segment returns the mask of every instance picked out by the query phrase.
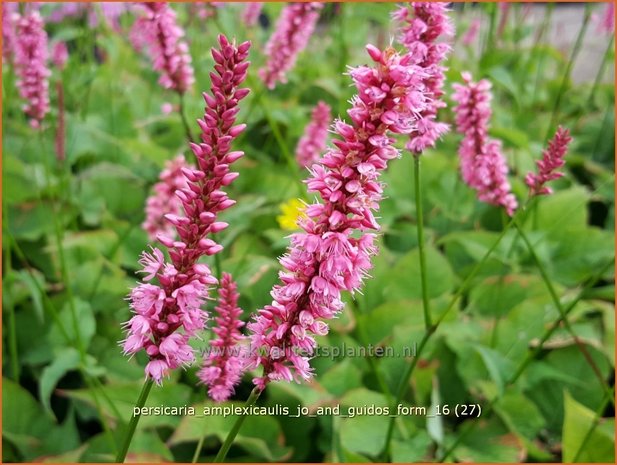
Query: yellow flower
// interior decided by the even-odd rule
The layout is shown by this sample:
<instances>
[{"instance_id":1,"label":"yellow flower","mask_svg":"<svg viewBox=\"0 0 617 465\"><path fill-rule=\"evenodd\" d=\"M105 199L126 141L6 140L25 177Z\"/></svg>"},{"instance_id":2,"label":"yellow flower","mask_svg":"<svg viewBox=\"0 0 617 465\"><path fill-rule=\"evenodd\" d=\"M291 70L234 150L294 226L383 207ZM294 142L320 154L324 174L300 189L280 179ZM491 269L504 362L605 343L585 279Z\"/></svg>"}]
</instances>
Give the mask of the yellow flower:
<instances>
[{"instance_id":1,"label":"yellow flower","mask_svg":"<svg viewBox=\"0 0 617 465\"><path fill-rule=\"evenodd\" d=\"M276 217L281 229L292 231L298 229L297 221L302 217L306 217L306 214L304 213L305 205L300 199L291 199L288 201L279 205L279 207L282 214Z\"/></svg>"}]
</instances>

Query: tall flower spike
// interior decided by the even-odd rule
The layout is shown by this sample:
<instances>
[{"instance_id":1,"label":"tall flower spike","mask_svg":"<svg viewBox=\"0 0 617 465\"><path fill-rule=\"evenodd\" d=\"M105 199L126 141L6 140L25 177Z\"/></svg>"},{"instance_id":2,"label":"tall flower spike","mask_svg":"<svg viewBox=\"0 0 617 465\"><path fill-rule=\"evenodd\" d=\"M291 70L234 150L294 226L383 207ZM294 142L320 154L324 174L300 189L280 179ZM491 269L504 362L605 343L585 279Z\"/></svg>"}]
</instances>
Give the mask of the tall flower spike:
<instances>
[{"instance_id":1,"label":"tall flower spike","mask_svg":"<svg viewBox=\"0 0 617 465\"><path fill-rule=\"evenodd\" d=\"M413 62L425 71L424 90L427 100L426 107L419 116L416 130L410 136L406 148L417 156L427 149L434 147L437 140L450 129L447 124L436 121L437 111L447 106L441 98L443 94L444 74L447 68L442 65L451 49L450 45L444 42L438 43L438 39L450 39L454 34L454 28L447 14L447 3L435 2L411 2L409 6L402 6L393 13L393 17L404 24L400 38L400 42L406 47Z\"/></svg>"},{"instance_id":2,"label":"tall flower spike","mask_svg":"<svg viewBox=\"0 0 617 465\"><path fill-rule=\"evenodd\" d=\"M548 148L543 151L542 159L536 162L538 169L537 174L530 172L526 175L525 182L530 188L530 196L543 195L549 195L553 192L551 188L545 185L550 181L558 179L564 175L564 172L556 171L565 165L564 158L568 150L568 146L572 140L569 130L565 129L560 126L552 140L549 143Z\"/></svg>"},{"instance_id":3,"label":"tall flower spike","mask_svg":"<svg viewBox=\"0 0 617 465\"><path fill-rule=\"evenodd\" d=\"M241 348L239 344L244 338L239 329L245 324L240 319L243 310L238 307L238 299L237 284L232 280L232 276L224 272L220 281L218 305L215 309L218 315L215 319L216 324L213 328L216 338L211 341L208 355L204 362L204 365L198 373L198 377L208 388L208 394L214 401L219 402L227 400L234 392L235 386L239 383L246 366L246 359L241 352Z\"/></svg>"},{"instance_id":4,"label":"tall flower spike","mask_svg":"<svg viewBox=\"0 0 617 465\"><path fill-rule=\"evenodd\" d=\"M464 35L462 41L463 45L468 46L472 44L476 39L478 35L481 25L481 21L478 17L472 20L472 21Z\"/></svg>"},{"instance_id":5,"label":"tall flower spike","mask_svg":"<svg viewBox=\"0 0 617 465\"><path fill-rule=\"evenodd\" d=\"M615 29L615 4L613 0L607 3L605 8L601 15L594 13L593 18L594 21L597 25L597 32L606 34L607 35L614 33Z\"/></svg>"},{"instance_id":6,"label":"tall flower spike","mask_svg":"<svg viewBox=\"0 0 617 465\"><path fill-rule=\"evenodd\" d=\"M320 101L312 111L311 120L305 129L304 135L299 140L296 150L296 157L299 164L302 168L309 167L318 160L326 146L328 134L328 129L332 119L330 107L324 102Z\"/></svg>"},{"instance_id":7,"label":"tall flower spike","mask_svg":"<svg viewBox=\"0 0 617 465\"><path fill-rule=\"evenodd\" d=\"M140 50L145 47L148 51L153 63L154 70L161 73L159 82L164 88L174 90L180 94L184 93L194 84L194 73L187 43L183 39L184 31L177 23L176 14L166 2L147 2L142 4L145 15L136 20L131 31L131 39L136 49Z\"/></svg>"},{"instance_id":8,"label":"tall flower spike","mask_svg":"<svg viewBox=\"0 0 617 465\"><path fill-rule=\"evenodd\" d=\"M298 54L304 50L315 28L319 15L319 11L323 8L323 4L318 2L307 2L305 3L291 3L284 7L276 24L275 31L266 45L265 50L267 62L264 68L260 69L259 74L268 88L273 89L277 82L286 83L287 79L286 74L294 67Z\"/></svg>"},{"instance_id":9,"label":"tall flower spike","mask_svg":"<svg viewBox=\"0 0 617 465\"><path fill-rule=\"evenodd\" d=\"M52 47L51 53L52 57L52 61L55 67L59 70L63 70L68 60L68 50L65 42L61 41L57 41Z\"/></svg>"},{"instance_id":10,"label":"tall flower spike","mask_svg":"<svg viewBox=\"0 0 617 465\"><path fill-rule=\"evenodd\" d=\"M0 9L2 16L2 56L5 63L7 62L11 63L13 60L15 36L15 23L19 16L16 12L16 4L3 3L0 4Z\"/></svg>"},{"instance_id":11,"label":"tall flower spike","mask_svg":"<svg viewBox=\"0 0 617 465\"><path fill-rule=\"evenodd\" d=\"M153 194L147 198L145 212L146 216L145 220L142 224L142 228L146 231L151 241L154 241L159 234L172 238L175 234L175 228L170 222L166 220L165 216L169 214L178 215L182 214L182 201L175 194L178 189L186 189L188 186L187 179L183 170L194 168L188 165L183 155L178 155L175 159L167 161L164 169L159 176L159 182L154 185L153 190Z\"/></svg>"},{"instance_id":12,"label":"tall flower spike","mask_svg":"<svg viewBox=\"0 0 617 465\"><path fill-rule=\"evenodd\" d=\"M249 64L246 60L250 46L249 41L237 46L220 34L218 48L212 49L216 70L210 74L212 85L211 94L203 93L206 106L204 118L199 121L202 143L190 145L196 159L196 169L186 168L182 170L186 178L187 187L176 191L176 196L181 199L184 215L166 214L166 218L175 228L178 239L159 234L158 240L168 251L170 262L166 261L162 251L154 246L151 253L144 252L140 261L145 278L131 292L129 298L135 316L125 324L128 336L122 343L125 354L133 354L143 349L151 359L146 367L146 374L160 384L169 371L183 365L192 364L195 355L187 340L203 329L208 315L201 308L208 296L208 287L217 282L207 265L197 262L202 256L216 254L223 248L207 235L225 230L227 223L216 221L218 213L231 207L234 203L221 188L231 183L239 174L230 171L230 165L244 155L241 151L230 151L232 142L244 129L246 125L234 125L239 108L238 103L249 93L248 89L239 87L246 77Z\"/></svg>"},{"instance_id":13,"label":"tall flower spike","mask_svg":"<svg viewBox=\"0 0 617 465\"><path fill-rule=\"evenodd\" d=\"M51 73L48 67L48 39L44 27L44 23L38 11L33 11L22 17L16 17L14 60L18 78L17 83L21 98L25 100L24 112L30 119L30 123L33 128L39 128L43 119L49 111L49 78Z\"/></svg>"},{"instance_id":14,"label":"tall flower spike","mask_svg":"<svg viewBox=\"0 0 617 465\"><path fill-rule=\"evenodd\" d=\"M272 289L273 302L259 311L250 324L253 366L263 366L263 374L253 381L262 391L271 380L309 379L313 374L308 361L316 346L314 336L327 334L329 328L326 322L342 310L341 292L345 290L353 293L361 288L363 280L371 266L371 258L376 252L374 231L380 229L372 212L378 209L383 191L378 178L389 160L399 156L390 133L408 134L413 130L417 114L426 107L421 90L424 71L410 62L410 56L402 57L390 48L383 52L370 45L366 47L375 65L351 69L350 74L358 93L351 101L352 106L348 113L351 125L339 120L333 126L338 137L317 164L313 165L307 180L308 190L319 194L323 202L308 205L305 211L306 216L298 222L303 231L292 235L290 245L280 262L284 269L280 274L281 283Z\"/></svg>"},{"instance_id":15,"label":"tall flower spike","mask_svg":"<svg viewBox=\"0 0 617 465\"><path fill-rule=\"evenodd\" d=\"M507 178L508 170L507 164L501 148L501 141L488 138L488 130L491 113L490 103L492 98L490 81L484 80L474 83L470 73L466 72L463 75L464 84L454 84L455 93L452 97L458 104L455 108L457 130L464 136L459 147L460 166L463 179L466 184L477 191L479 200L493 205L505 207L507 213L511 216L519 204L512 192Z\"/></svg>"},{"instance_id":16,"label":"tall flower spike","mask_svg":"<svg viewBox=\"0 0 617 465\"><path fill-rule=\"evenodd\" d=\"M263 3L257 2L246 3L242 14L242 20L246 27L251 27L257 24L260 15L263 8Z\"/></svg>"}]
</instances>

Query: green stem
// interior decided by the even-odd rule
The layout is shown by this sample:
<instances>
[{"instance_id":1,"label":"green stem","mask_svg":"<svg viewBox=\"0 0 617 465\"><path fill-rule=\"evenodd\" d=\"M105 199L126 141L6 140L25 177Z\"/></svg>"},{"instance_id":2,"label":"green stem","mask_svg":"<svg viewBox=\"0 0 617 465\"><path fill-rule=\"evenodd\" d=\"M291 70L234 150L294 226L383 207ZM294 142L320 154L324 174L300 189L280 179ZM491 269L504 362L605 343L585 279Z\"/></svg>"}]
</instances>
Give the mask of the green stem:
<instances>
[{"instance_id":1,"label":"green stem","mask_svg":"<svg viewBox=\"0 0 617 465\"><path fill-rule=\"evenodd\" d=\"M424 349L430 338L435 331L438 325L426 331L418 347L417 352L408 366L404 374L399 382L394 403L392 403L392 411L397 411L397 407L406 393L410 378ZM390 454L390 449L392 436L394 429L395 416L390 417L386 437L384 454L384 461L387 461Z\"/></svg>"},{"instance_id":2,"label":"green stem","mask_svg":"<svg viewBox=\"0 0 617 465\"><path fill-rule=\"evenodd\" d=\"M116 459L116 463L123 463L125 459L141 415L133 415L130 420L124 442L121 448L118 452ZM135 406L140 409L144 406L154 382L153 382L152 378L147 378L145 382Z\"/></svg>"},{"instance_id":3,"label":"green stem","mask_svg":"<svg viewBox=\"0 0 617 465\"><path fill-rule=\"evenodd\" d=\"M605 396L602 402L596 411L596 415L589 429L583 438L579 447L571 463L578 463L580 455L584 450L586 445L594 431L599 424L602 416L602 412L605 410L609 403L614 397L614 387L609 390L609 391Z\"/></svg>"},{"instance_id":4,"label":"green stem","mask_svg":"<svg viewBox=\"0 0 617 465\"><path fill-rule=\"evenodd\" d=\"M550 294L554 304L558 311L564 323L564 326L579 348L579 349L599 381L604 392L607 393L609 389L603 376L600 370L587 350L584 344L582 344L566 317L565 311L549 276L544 266L537 255L531 242L522 228L516 222L515 226L520 236L525 243L529 252L533 259Z\"/></svg>"},{"instance_id":5,"label":"green stem","mask_svg":"<svg viewBox=\"0 0 617 465\"><path fill-rule=\"evenodd\" d=\"M229 450L243 423L246 417L245 415L240 415L236 420L233 426L222 445L214 460L215 463L220 463L224 461ZM250 407L255 404L261 393L258 387L254 387L249 397L244 405L245 408Z\"/></svg>"},{"instance_id":6,"label":"green stem","mask_svg":"<svg viewBox=\"0 0 617 465\"><path fill-rule=\"evenodd\" d=\"M461 295L465 292L472 281L493 252L503 239L513 224L513 220L511 220L501 233L497 239L487 251L481 260L475 266L455 293L446 309L436 322L430 327L426 331L423 338L420 343L416 354L411 363L407 368L400 380L393 408L396 408L401 401L405 394L409 385L409 381L417 363L425 348L427 343L446 316L456 303ZM390 452L390 447L393 431L393 424L395 417L390 417L385 444L385 449L383 455L386 461Z\"/></svg>"},{"instance_id":7,"label":"green stem","mask_svg":"<svg viewBox=\"0 0 617 465\"><path fill-rule=\"evenodd\" d=\"M554 129L559 112L561 101L564 94L570 78L572 68L577 56L581 49L583 41L591 16L592 9L590 4L586 4L584 18L567 65L562 77L561 83L553 108L552 113L545 140L548 140Z\"/></svg>"},{"instance_id":8,"label":"green stem","mask_svg":"<svg viewBox=\"0 0 617 465\"><path fill-rule=\"evenodd\" d=\"M345 37L345 11L346 7L345 3L338 3L339 9L338 33L337 38L338 44L337 49L339 53L339 68L338 70L341 81L340 89L344 89L347 87L346 80L347 77L345 73L347 64L349 61L349 53ZM345 112L347 104L345 97L345 93L341 92L338 104L338 109L339 115L343 115Z\"/></svg>"},{"instance_id":9,"label":"green stem","mask_svg":"<svg viewBox=\"0 0 617 465\"><path fill-rule=\"evenodd\" d=\"M564 317L560 316L553 324L550 328L546 330L540 341L533 351L529 352L517 369L507 382L507 386L513 385L523 373L531 361L535 359L542 350L544 344L553 334L564 320L575 307L589 289L592 288L603 275L614 263L614 257L584 286L575 298L566 308L564 312ZM468 424L455 440L439 459L442 463L448 458L467 436L476 426L479 422L474 422ZM495 397L491 401L483 410L483 416L486 417L492 410L499 398Z\"/></svg>"},{"instance_id":10,"label":"green stem","mask_svg":"<svg viewBox=\"0 0 617 465\"><path fill-rule=\"evenodd\" d=\"M187 137L188 141L193 142L195 141L192 134L190 127L186 118L185 112L184 93L178 93L179 97L179 107L178 112L180 116L185 133L186 137Z\"/></svg>"},{"instance_id":11,"label":"green stem","mask_svg":"<svg viewBox=\"0 0 617 465\"><path fill-rule=\"evenodd\" d=\"M414 172L415 194L415 198L417 221L417 232L419 253L422 296L424 317L425 329L428 331L432 326L430 307L430 301L428 293L428 278L426 270L426 257L425 252L424 229L423 210L420 180L421 163L419 154L414 154Z\"/></svg>"},{"instance_id":12,"label":"green stem","mask_svg":"<svg viewBox=\"0 0 617 465\"><path fill-rule=\"evenodd\" d=\"M603 57L602 61L595 79L589 96L588 101L587 107L589 108L593 103L596 91L601 82L610 54L613 49L614 45L615 34L613 33L610 40Z\"/></svg>"},{"instance_id":13,"label":"green stem","mask_svg":"<svg viewBox=\"0 0 617 465\"><path fill-rule=\"evenodd\" d=\"M548 3L545 9L544 18L539 30L535 38L534 44L532 48L532 52L536 51L540 42L548 30L554 7L554 3ZM544 54L540 54L537 65L536 76L532 95L531 104L535 103L538 89L540 84L540 80L542 73L544 61ZM530 53L530 57L525 69L528 69L532 61L534 53Z\"/></svg>"},{"instance_id":14,"label":"green stem","mask_svg":"<svg viewBox=\"0 0 617 465\"><path fill-rule=\"evenodd\" d=\"M16 329L15 312L13 302L10 296L7 295L7 308L9 315L9 347L12 370L14 380L19 384L20 376L20 369L18 353ZM11 243L11 242L7 241L6 251L4 252L5 260L5 266L3 270L6 274L7 281L12 282ZM5 207L3 211L3 223L5 228L8 229L8 220Z\"/></svg>"},{"instance_id":15,"label":"green stem","mask_svg":"<svg viewBox=\"0 0 617 465\"><path fill-rule=\"evenodd\" d=\"M485 55L492 49L494 40L495 30L498 12L498 8L497 3L489 3L490 13L490 17L489 28L485 44L483 55Z\"/></svg>"},{"instance_id":16,"label":"green stem","mask_svg":"<svg viewBox=\"0 0 617 465\"><path fill-rule=\"evenodd\" d=\"M131 232L135 227L135 225L131 223L118 239L110 251L108 255L108 259L112 260L119 249L128 237ZM95 297L104 274L104 266L101 267L91 291L90 291L88 300L92 301L94 297Z\"/></svg>"}]
</instances>

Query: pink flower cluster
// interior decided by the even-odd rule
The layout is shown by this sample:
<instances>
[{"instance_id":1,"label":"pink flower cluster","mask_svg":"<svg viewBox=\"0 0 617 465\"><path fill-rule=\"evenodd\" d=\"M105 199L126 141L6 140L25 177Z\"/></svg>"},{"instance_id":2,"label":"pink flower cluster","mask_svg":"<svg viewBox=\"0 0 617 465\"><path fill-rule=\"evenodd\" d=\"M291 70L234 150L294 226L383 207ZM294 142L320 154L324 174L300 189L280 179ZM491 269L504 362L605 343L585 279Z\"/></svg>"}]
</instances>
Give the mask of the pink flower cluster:
<instances>
[{"instance_id":1,"label":"pink flower cluster","mask_svg":"<svg viewBox=\"0 0 617 465\"><path fill-rule=\"evenodd\" d=\"M190 13L195 15L198 19L204 20L217 15L217 10L226 4L223 2L190 2Z\"/></svg>"},{"instance_id":2,"label":"pink flower cluster","mask_svg":"<svg viewBox=\"0 0 617 465\"><path fill-rule=\"evenodd\" d=\"M363 66L349 70L358 92L348 113L352 124L337 120L333 127L338 137L317 164L313 165L307 183L309 191L318 193L323 202L307 205L306 216L298 221L304 232L291 235L291 244L280 262L284 269L280 274L281 283L272 289L273 302L260 310L248 326L251 331L253 366L263 366L263 374L253 381L262 391L271 380L309 379L313 374L308 361L316 346L315 336L328 334L328 324L324 321L334 317L343 307L341 291L358 291L371 265L371 256L376 253L373 231L380 229L372 212L377 210L382 196L382 186L378 180L388 161L400 155L389 132L408 134L415 129L416 115L426 108L425 96L421 91L424 73L407 55L402 57L390 48L382 52L369 44L367 49L376 66Z\"/></svg>"},{"instance_id":3,"label":"pink flower cluster","mask_svg":"<svg viewBox=\"0 0 617 465\"><path fill-rule=\"evenodd\" d=\"M164 88L174 90L180 94L185 93L194 83L194 72L191 61L192 61L187 43L183 39L184 31L177 23L176 15L172 8L165 2L147 2L142 4L146 14L137 19L131 31L131 39L136 49L140 50L145 46L151 56L154 70L161 73L159 82Z\"/></svg>"},{"instance_id":4,"label":"pink flower cluster","mask_svg":"<svg viewBox=\"0 0 617 465\"><path fill-rule=\"evenodd\" d=\"M52 47L51 53L52 57L52 61L55 67L59 70L63 70L68 60L68 50L65 42L61 41L57 41Z\"/></svg>"},{"instance_id":5,"label":"pink flower cluster","mask_svg":"<svg viewBox=\"0 0 617 465\"><path fill-rule=\"evenodd\" d=\"M530 196L543 195L548 195L553 192L551 188L545 185L550 181L558 179L563 176L562 172L556 171L565 165L564 158L568 150L568 147L572 139L569 130L565 129L560 126L552 140L549 143L548 148L543 151L543 155L541 160L537 161L538 172L537 174L530 172L526 175L525 182L530 188Z\"/></svg>"},{"instance_id":6,"label":"pink flower cluster","mask_svg":"<svg viewBox=\"0 0 617 465\"><path fill-rule=\"evenodd\" d=\"M39 128L43 119L50 109L49 102L49 78L51 73L48 67L48 40L43 21L38 11L33 11L24 16L16 18L15 29L14 59L16 72L18 77L17 86L21 96L26 102L23 108L24 112L30 119L31 127Z\"/></svg>"},{"instance_id":7,"label":"pink flower cluster","mask_svg":"<svg viewBox=\"0 0 617 465\"><path fill-rule=\"evenodd\" d=\"M259 17L263 8L263 3L257 2L251 2L246 4L242 13L242 21L247 27L251 27L256 25L259 19Z\"/></svg>"},{"instance_id":8,"label":"pink flower cluster","mask_svg":"<svg viewBox=\"0 0 617 465\"><path fill-rule=\"evenodd\" d=\"M451 49L449 44L436 42L441 38L450 39L454 33L454 28L447 14L447 3L437 2L411 2L409 7L403 6L394 12L393 17L404 24L400 38L400 42L406 47L413 62L425 71L424 89L427 99L427 105L418 118L417 127L412 133L406 146L407 149L418 155L428 148L434 147L437 139L447 132L449 128L447 124L436 121L437 111L447 106L442 100L445 68L442 63Z\"/></svg>"},{"instance_id":9,"label":"pink flower cluster","mask_svg":"<svg viewBox=\"0 0 617 465\"><path fill-rule=\"evenodd\" d=\"M312 111L311 120L305 129L304 135L299 140L296 150L296 157L299 164L303 168L308 167L317 161L326 146L328 134L328 128L332 121L331 110L329 106L321 100Z\"/></svg>"},{"instance_id":10,"label":"pink flower cluster","mask_svg":"<svg viewBox=\"0 0 617 465\"><path fill-rule=\"evenodd\" d=\"M492 113L490 103L492 98L490 81L484 80L474 83L470 73L466 72L462 76L465 84L454 84L455 93L452 97L458 104L455 108L457 130L464 136L459 148L460 163L462 176L465 183L478 192L478 198L482 201L493 205L505 207L507 213L511 216L518 206L517 200L511 192L510 184L507 178L508 172L507 164L502 152L500 141L489 138L488 133L489 123Z\"/></svg>"},{"instance_id":11,"label":"pink flower cluster","mask_svg":"<svg viewBox=\"0 0 617 465\"><path fill-rule=\"evenodd\" d=\"M265 67L260 70L259 74L268 88L273 89L277 82L287 83L286 75L293 67L297 59L298 54L304 50L314 30L319 17L319 13L324 4L317 2L307 2L305 3L291 3L285 6L275 26L275 31L266 45L265 50L267 61Z\"/></svg>"},{"instance_id":12,"label":"pink flower cluster","mask_svg":"<svg viewBox=\"0 0 617 465\"><path fill-rule=\"evenodd\" d=\"M176 215L180 215L182 211L182 201L174 194L180 189L184 189L188 187L187 179L183 171L186 169L193 169L187 163L183 155L178 155L176 158L165 163L165 169L159 174L159 182L154 185L153 189L154 193L147 199L145 211L146 216L145 220L142 224L142 228L146 231L151 241L154 241L159 234L172 238L175 234L175 228L170 222L166 220L165 216L169 214Z\"/></svg>"},{"instance_id":13,"label":"pink flower cluster","mask_svg":"<svg viewBox=\"0 0 617 465\"><path fill-rule=\"evenodd\" d=\"M87 15L88 23L89 27L95 27L99 25L99 15L96 8L91 4L76 2L58 2L56 8L49 14L48 21L51 23L58 23L68 18L72 18ZM133 6L128 2L98 2L97 5L102 13L104 21L116 31L120 30L119 18L123 13L128 11Z\"/></svg>"},{"instance_id":14,"label":"pink flower cluster","mask_svg":"<svg viewBox=\"0 0 617 465\"><path fill-rule=\"evenodd\" d=\"M15 35L15 20L19 17L14 10L16 9L10 4L2 2L0 6L2 17L2 57L5 62L11 62L13 58Z\"/></svg>"},{"instance_id":15,"label":"pink flower cluster","mask_svg":"<svg viewBox=\"0 0 617 465\"><path fill-rule=\"evenodd\" d=\"M245 324L240 319L243 310L238 307L238 299L237 284L232 280L232 276L224 272L220 281L218 305L215 309L218 315L215 319L216 325L212 330L217 337L211 341L208 356L204 361L204 365L198 373L200 380L209 387L208 394L214 401L219 402L227 400L234 392L234 388L240 381L243 372L246 366L245 359L242 355L239 343L244 337L239 330Z\"/></svg>"},{"instance_id":16,"label":"pink flower cluster","mask_svg":"<svg viewBox=\"0 0 617 465\"><path fill-rule=\"evenodd\" d=\"M201 144L190 143L196 159L196 169L186 168L182 170L187 180L187 187L177 190L176 194L183 204L184 216L167 214L166 219L175 227L178 240L160 234L157 239L168 251L170 262L166 261L161 249L153 248L151 253L144 252L140 262L146 275L142 282L131 291L129 298L135 315L126 324L128 336L122 343L126 354L133 354L144 349L151 360L146 367L146 374L160 384L170 370L193 362L195 356L187 341L204 328L207 315L201 308L208 296L208 287L217 282L207 265L198 263L200 256L217 254L223 247L206 236L223 230L229 225L216 219L218 213L231 207L234 203L221 188L231 183L239 174L230 171L230 165L244 155L242 151L230 151L232 142L244 129L246 125L235 125L239 102L249 93L248 89L239 87L246 77L249 64L246 60L250 46L249 41L237 46L221 34L218 48L212 50L216 70L210 74L212 85L211 94L203 93L206 106L204 117L198 123L201 129Z\"/></svg>"},{"instance_id":17,"label":"pink flower cluster","mask_svg":"<svg viewBox=\"0 0 617 465\"><path fill-rule=\"evenodd\" d=\"M597 32L606 34L607 35L614 33L615 29L615 3L611 1L607 3L604 11L601 16L594 13L593 17L594 21L597 25Z\"/></svg>"},{"instance_id":18,"label":"pink flower cluster","mask_svg":"<svg viewBox=\"0 0 617 465\"><path fill-rule=\"evenodd\" d=\"M472 21L464 35L462 41L463 45L467 46L471 45L475 41L480 29L481 25L481 21L478 17L472 20Z\"/></svg>"}]
</instances>

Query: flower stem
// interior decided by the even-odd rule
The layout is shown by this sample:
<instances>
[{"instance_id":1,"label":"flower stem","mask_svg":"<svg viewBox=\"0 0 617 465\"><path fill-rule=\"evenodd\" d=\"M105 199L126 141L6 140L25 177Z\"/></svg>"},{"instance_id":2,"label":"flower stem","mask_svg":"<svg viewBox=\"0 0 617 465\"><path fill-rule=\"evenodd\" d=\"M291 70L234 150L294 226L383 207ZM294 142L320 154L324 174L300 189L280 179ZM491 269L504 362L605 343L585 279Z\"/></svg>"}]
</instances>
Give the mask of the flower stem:
<instances>
[{"instance_id":1,"label":"flower stem","mask_svg":"<svg viewBox=\"0 0 617 465\"><path fill-rule=\"evenodd\" d=\"M454 306L460 297L467 289L479 271L502 240L513 224L513 220L511 220L502 231L498 238L488 250L483 257L475 266L455 293L446 309L436 322L429 327L425 333L418 347L417 352L411 363L408 366L399 383L393 407L395 409L401 401L405 394L409 385L409 381L418 361L424 350L427 343L435 332L445 317ZM390 453L390 445L392 437L394 421L396 417L394 416L389 418L389 423L384 448L383 457L386 461Z\"/></svg>"},{"instance_id":2,"label":"flower stem","mask_svg":"<svg viewBox=\"0 0 617 465\"><path fill-rule=\"evenodd\" d=\"M223 462L247 415L240 415L237 419L222 445L214 460L215 463L219 463ZM262 391L258 387L254 387L252 391L245 404L244 405L245 408L250 407L256 402Z\"/></svg>"},{"instance_id":3,"label":"flower stem","mask_svg":"<svg viewBox=\"0 0 617 465\"><path fill-rule=\"evenodd\" d=\"M7 308L9 316L9 329L8 327L9 348L13 377L15 382L19 383L20 375L20 369L18 353L16 327L14 306L12 298L8 296ZM7 241L6 250L4 253L5 263L3 270L5 274L7 282L12 284L13 276L11 257L11 241ZM6 212L7 211L4 207L3 212L3 225L8 231L8 216Z\"/></svg>"},{"instance_id":4,"label":"flower stem","mask_svg":"<svg viewBox=\"0 0 617 465\"><path fill-rule=\"evenodd\" d=\"M425 328L428 332L432 326L430 307L430 301L428 293L428 279L426 269L426 262L423 217L423 211L420 181L421 177L420 174L421 168L420 155L415 153L414 160L414 171L415 197L417 221L417 231L420 265L421 282L423 306Z\"/></svg>"},{"instance_id":5,"label":"flower stem","mask_svg":"<svg viewBox=\"0 0 617 465\"><path fill-rule=\"evenodd\" d=\"M123 463L125 459L141 415L133 415L130 420L124 442L118 452L116 459L116 463ZM145 404L151 389L154 383L152 378L147 378L143 386L140 394L135 406L141 409Z\"/></svg>"},{"instance_id":6,"label":"flower stem","mask_svg":"<svg viewBox=\"0 0 617 465\"><path fill-rule=\"evenodd\" d=\"M613 49L614 45L615 34L613 33L610 40L605 52L600 66L590 93L588 100L588 108L592 105L598 87L602 79L610 53Z\"/></svg>"},{"instance_id":7,"label":"flower stem","mask_svg":"<svg viewBox=\"0 0 617 465\"><path fill-rule=\"evenodd\" d=\"M195 141L192 134L190 127L186 118L185 111L184 94L178 92L179 98L179 107L178 112L180 116L185 132L188 141L193 142Z\"/></svg>"},{"instance_id":8,"label":"flower stem","mask_svg":"<svg viewBox=\"0 0 617 465\"><path fill-rule=\"evenodd\" d=\"M586 4L584 18L573 48L568 62L563 74L560 87L553 107L552 113L545 140L548 140L550 136L554 131L554 127L557 119L562 98L568 84L573 66L577 56L582 47L583 40L591 17L591 4Z\"/></svg>"},{"instance_id":9,"label":"flower stem","mask_svg":"<svg viewBox=\"0 0 617 465\"><path fill-rule=\"evenodd\" d=\"M514 374L510 377L506 384L508 386L513 385L519 378L525 370L531 361L535 359L542 350L544 344L560 326L560 325L583 297L588 289L592 288L601 277L614 263L614 257L596 275L591 278L565 310L564 315L559 317L550 328L548 328L533 351L529 352ZM439 459L440 463L446 461L448 458L467 436L478 424L478 422L468 423L468 424L452 443ZM483 416L486 417L500 398L495 396L483 410Z\"/></svg>"},{"instance_id":10,"label":"flower stem","mask_svg":"<svg viewBox=\"0 0 617 465\"><path fill-rule=\"evenodd\" d=\"M532 243L520 225L515 224L516 229L526 245L542 277L550 294L554 304L558 310L565 328L574 340L585 359L598 379L604 392L606 393L610 390L600 370L587 350L578 337L567 319L563 307L545 267L540 260L536 253Z\"/></svg>"}]
</instances>

